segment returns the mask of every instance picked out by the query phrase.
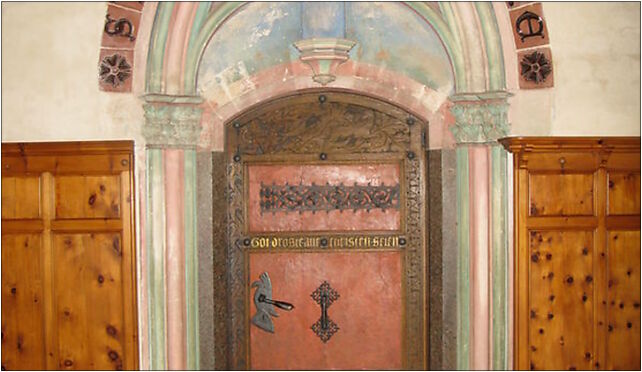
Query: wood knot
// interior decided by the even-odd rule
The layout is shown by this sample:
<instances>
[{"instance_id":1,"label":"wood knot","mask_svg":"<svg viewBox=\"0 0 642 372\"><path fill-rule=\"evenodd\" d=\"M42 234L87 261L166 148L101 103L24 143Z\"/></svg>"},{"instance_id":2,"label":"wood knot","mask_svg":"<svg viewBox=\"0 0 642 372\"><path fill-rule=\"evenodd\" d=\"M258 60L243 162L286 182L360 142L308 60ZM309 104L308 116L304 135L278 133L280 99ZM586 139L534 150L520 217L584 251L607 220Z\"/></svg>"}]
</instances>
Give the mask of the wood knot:
<instances>
[{"instance_id":1,"label":"wood knot","mask_svg":"<svg viewBox=\"0 0 642 372\"><path fill-rule=\"evenodd\" d=\"M542 328L540 328L538 332L540 333L538 334L544 334L544 329Z\"/></svg>"},{"instance_id":2,"label":"wood knot","mask_svg":"<svg viewBox=\"0 0 642 372\"><path fill-rule=\"evenodd\" d=\"M619 305L619 308L622 309L624 308L624 304L622 301Z\"/></svg>"},{"instance_id":3,"label":"wood knot","mask_svg":"<svg viewBox=\"0 0 642 372\"><path fill-rule=\"evenodd\" d=\"M569 370L576 370L576 367L574 366L569 366Z\"/></svg>"},{"instance_id":4,"label":"wood knot","mask_svg":"<svg viewBox=\"0 0 642 372\"><path fill-rule=\"evenodd\" d=\"M64 366L67 367L71 367L73 364L72 360L67 359L65 360L64 361Z\"/></svg>"},{"instance_id":5,"label":"wood knot","mask_svg":"<svg viewBox=\"0 0 642 372\"><path fill-rule=\"evenodd\" d=\"M640 303L636 302L634 302L633 305L633 307L637 309L640 308Z\"/></svg>"},{"instance_id":6,"label":"wood knot","mask_svg":"<svg viewBox=\"0 0 642 372\"><path fill-rule=\"evenodd\" d=\"M547 253L546 255L546 259L550 261L552 259L552 255L551 253Z\"/></svg>"},{"instance_id":7,"label":"wood knot","mask_svg":"<svg viewBox=\"0 0 642 372\"><path fill-rule=\"evenodd\" d=\"M102 184L100 184L99 187L100 193L102 194L106 191L106 187Z\"/></svg>"},{"instance_id":8,"label":"wood knot","mask_svg":"<svg viewBox=\"0 0 642 372\"><path fill-rule=\"evenodd\" d=\"M614 325L610 324L608 326L608 332L612 332L614 327L612 326Z\"/></svg>"},{"instance_id":9,"label":"wood knot","mask_svg":"<svg viewBox=\"0 0 642 372\"><path fill-rule=\"evenodd\" d=\"M627 328L630 328L628 329L632 328L632 324L629 320L629 322L627 322Z\"/></svg>"},{"instance_id":10,"label":"wood knot","mask_svg":"<svg viewBox=\"0 0 642 372\"><path fill-rule=\"evenodd\" d=\"M555 297L554 295L550 295L549 298L549 299L551 302L554 301Z\"/></svg>"},{"instance_id":11,"label":"wood knot","mask_svg":"<svg viewBox=\"0 0 642 372\"><path fill-rule=\"evenodd\" d=\"M585 352L585 358L586 360L590 360L591 358L591 353L589 352Z\"/></svg>"},{"instance_id":12,"label":"wood knot","mask_svg":"<svg viewBox=\"0 0 642 372\"><path fill-rule=\"evenodd\" d=\"M582 250L582 254L585 256L588 255L589 251L588 248L584 247Z\"/></svg>"},{"instance_id":13,"label":"wood knot","mask_svg":"<svg viewBox=\"0 0 642 372\"><path fill-rule=\"evenodd\" d=\"M554 276L554 273L553 272L549 272L547 276L549 280L552 280Z\"/></svg>"},{"instance_id":14,"label":"wood knot","mask_svg":"<svg viewBox=\"0 0 642 372\"><path fill-rule=\"evenodd\" d=\"M532 262L537 263L539 259L539 255L537 254L532 254L531 258Z\"/></svg>"},{"instance_id":15,"label":"wood knot","mask_svg":"<svg viewBox=\"0 0 642 372\"><path fill-rule=\"evenodd\" d=\"M588 298L585 292L582 296L582 301L585 302L586 302Z\"/></svg>"},{"instance_id":16,"label":"wood knot","mask_svg":"<svg viewBox=\"0 0 642 372\"><path fill-rule=\"evenodd\" d=\"M90 205L94 206L93 205L95 202L96 198L96 194L94 193L93 192L90 196L88 201L89 205Z\"/></svg>"},{"instance_id":17,"label":"wood knot","mask_svg":"<svg viewBox=\"0 0 642 372\"><path fill-rule=\"evenodd\" d=\"M10 291L11 293L11 294L15 295L17 293L17 289L14 287L12 287Z\"/></svg>"},{"instance_id":18,"label":"wood knot","mask_svg":"<svg viewBox=\"0 0 642 372\"><path fill-rule=\"evenodd\" d=\"M565 278L565 282L570 285L573 284L574 280L572 276L571 277L570 275Z\"/></svg>"},{"instance_id":19,"label":"wood knot","mask_svg":"<svg viewBox=\"0 0 642 372\"><path fill-rule=\"evenodd\" d=\"M106 331L110 336L115 337L117 333L117 331L115 327L111 325L109 325L106 327Z\"/></svg>"},{"instance_id":20,"label":"wood knot","mask_svg":"<svg viewBox=\"0 0 642 372\"><path fill-rule=\"evenodd\" d=\"M530 311L530 318L532 319L536 318L536 311L532 309Z\"/></svg>"},{"instance_id":21,"label":"wood knot","mask_svg":"<svg viewBox=\"0 0 642 372\"><path fill-rule=\"evenodd\" d=\"M114 361L118 359L119 357L118 353L116 351L112 350L111 349L108 353L110 360Z\"/></svg>"},{"instance_id":22,"label":"wood knot","mask_svg":"<svg viewBox=\"0 0 642 372\"><path fill-rule=\"evenodd\" d=\"M117 255L121 255L120 246L120 242L118 237L114 237L112 244L113 248Z\"/></svg>"},{"instance_id":23,"label":"wood knot","mask_svg":"<svg viewBox=\"0 0 642 372\"><path fill-rule=\"evenodd\" d=\"M103 275L98 275L97 279L98 283L102 284L104 282L104 278Z\"/></svg>"},{"instance_id":24,"label":"wood knot","mask_svg":"<svg viewBox=\"0 0 642 372\"><path fill-rule=\"evenodd\" d=\"M590 283L594 280L593 279L591 275L587 275L585 278L586 283Z\"/></svg>"},{"instance_id":25,"label":"wood knot","mask_svg":"<svg viewBox=\"0 0 642 372\"><path fill-rule=\"evenodd\" d=\"M547 314L547 315L548 320L550 320L554 318L554 314L550 312Z\"/></svg>"}]
</instances>

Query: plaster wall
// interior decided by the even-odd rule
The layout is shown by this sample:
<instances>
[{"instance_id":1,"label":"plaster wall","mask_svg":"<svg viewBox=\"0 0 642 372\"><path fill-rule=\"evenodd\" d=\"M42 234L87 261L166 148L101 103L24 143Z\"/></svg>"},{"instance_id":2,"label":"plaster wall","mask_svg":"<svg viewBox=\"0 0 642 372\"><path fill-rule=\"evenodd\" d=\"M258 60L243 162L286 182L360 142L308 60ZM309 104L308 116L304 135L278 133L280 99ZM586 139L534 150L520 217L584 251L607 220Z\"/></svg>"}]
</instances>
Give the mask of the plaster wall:
<instances>
[{"instance_id":1,"label":"plaster wall","mask_svg":"<svg viewBox=\"0 0 642 372\"><path fill-rule=\"evenodd\" d=\"M86 2L70 3L2 3L2 141L52 141L133 139L137 142L143 141L140 130L143 120L142 101L132 94L101 92L98 88L98 68L100 45L107 4Z\"/></svg>"},{"instance_id":2,"label":"plaster wall","mask_svg":"<svg viewBox=\"0 0 642 372\"><path fill-rule=\"evenodd\" d=\"M106 5L102 3L2 3L2 141L49 141L115 139L134 139L139 143L143 140L140 131L143 120L142 102L135 94L107 93L98 90L97 75L98 56ZM551 89L516 91L511 101L510 121L513 135L640 135L640 3L567 3L543 3L549 30L555 70L555 87Z\"/></svg>"},{"instance_id":3,"label":"plaster wall","mask_svg":"<svg viewBox=\"0 0 642 372\"><path fill-rule=\"evenodd\" d=\"M511 109L509 120L512 126L511 135L532 136L625 136L640 135L640 4L631 2L580 2L576 3L544 2L543 10L549 31L554 67L555 88L518 91L510 101Z\"/></svg>"}]
</instances>

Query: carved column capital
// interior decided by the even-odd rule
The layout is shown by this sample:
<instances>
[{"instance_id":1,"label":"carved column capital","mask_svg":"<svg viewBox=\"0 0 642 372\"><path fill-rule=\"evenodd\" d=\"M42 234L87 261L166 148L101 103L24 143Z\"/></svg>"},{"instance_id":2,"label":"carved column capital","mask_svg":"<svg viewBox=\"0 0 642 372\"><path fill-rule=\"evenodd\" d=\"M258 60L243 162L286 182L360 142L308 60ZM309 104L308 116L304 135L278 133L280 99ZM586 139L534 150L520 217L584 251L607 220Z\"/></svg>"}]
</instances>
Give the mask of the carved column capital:
<instances>
[{"instance_id":1,"label":"carved column capital","mask_svg":"<svg viewBox=\"0 0 642 372\"><path fill-rule=\"evenodd\" d=\"M450 97L455 104L450 109L455 118L455 124L449 127L455 138L457 144L478 143L490 143L495 142L500 138L507 136L510 130L510 126L507 119L508 107L507 98L509 94L505 92L496 92L496 93L480 95L461 95Z\"/></svg>"},{"instance_id":2,"label":"carved column capital","mask_svg":"<svg viewBox=\"0 0 642 372\"><path fill-rule=\"evenodd\" d=\"M147 95L143 97L146 102L143 106L145 113L145 123L143 127L143 133L148 147L170 147L195 148L202 128L200 123L202 111L200 104L203 100L199 97L187 96Z\"/></svg>"}]
</instances>

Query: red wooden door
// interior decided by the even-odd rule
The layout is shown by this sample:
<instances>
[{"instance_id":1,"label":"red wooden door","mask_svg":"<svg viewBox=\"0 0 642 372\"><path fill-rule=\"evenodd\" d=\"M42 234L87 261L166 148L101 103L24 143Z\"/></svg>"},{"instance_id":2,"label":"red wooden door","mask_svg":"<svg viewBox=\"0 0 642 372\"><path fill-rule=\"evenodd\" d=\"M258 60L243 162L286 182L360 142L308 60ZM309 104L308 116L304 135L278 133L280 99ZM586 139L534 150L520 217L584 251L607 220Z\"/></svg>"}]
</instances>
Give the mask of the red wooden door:
<instances>
[{"instance_id":1,"label":"red wooden door","mask_svg":"<svg viewBox=\"0 0 642 372\"><path fill-rule=\"evenodd\" d=\"M326 369L426 369L425 231L423 123L397 108L371 99L339 93L310 93L274 101L244 115L230 124L227 134L228 240L225 275L214 273L226 279L228 304L226 318L217 322L218 328L227 327L227 350L217 349L217 360L229 358L223 367L232 369L303 370ZM288 311L268 304L265 300L288 302L295 307ZM271 290L265 290L266 279L260 279L265 272L270 278Z\"/></svg>"}]
</instances>

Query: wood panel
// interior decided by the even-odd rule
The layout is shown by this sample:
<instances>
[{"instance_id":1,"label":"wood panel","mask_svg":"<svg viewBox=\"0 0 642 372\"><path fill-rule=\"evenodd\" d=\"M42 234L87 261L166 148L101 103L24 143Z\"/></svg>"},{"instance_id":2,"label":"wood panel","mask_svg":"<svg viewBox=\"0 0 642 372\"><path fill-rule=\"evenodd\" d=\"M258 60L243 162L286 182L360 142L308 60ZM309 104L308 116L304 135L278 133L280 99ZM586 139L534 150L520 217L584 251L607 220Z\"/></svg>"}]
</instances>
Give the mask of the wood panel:
<instances>
[{"instance_id":1,"label":"wood panel","mask_svg":"<svg viewBox=\"0 0 642 372\"><path fill-rule=\"evenodd\" d=\"M593 231L562 232L558 231L539 232L531 230L529 239L530 249L530 293L529 336L531 369L546 370L552 369L581 370L591 369L591 362L593 335L592 328L584 325L593 323L593 264L592 260L593 240Z\"/></svg>"},{"instance_id":2,"label":"wood panel","mask_svg":"<svg viewBox=\"0 0 642 372\"><path fill-rule=\"evenodd\" d=\"M608 215L640 215L640 173L631 172L627 173L615 172L608 173Z\"/></svg>"},{"instance_id":3,"label":"wood panel","mask_svg":"<svg viewBox=\"0 0 642 372\"><path fill-rule=\"evenodd\" d=\"M640 369L640 138L621 137L609 138L559 138L508 138L499 141L514 154L515 184L515 318L515 369Z\"/></svg>"},{"instance_id":4,"label":"wood panel","mask_svg":"<svg viewBox=\"0 0 642 372\"><path fill-rule=\"evenodd\" d=\"M118 141L89 143L3 144L2 231L2 316L3 327L2 364L9 369L86 369L99 370L136 369L138 365L137 355L136 294L133 206L133 142ZM38 313L10 296L15 283L20 283L42 303ZM15 346L18 331L21 338L20 347Z\"/></svg>"},{"instance_id":5,"label":"wood panel","mask_svg":"<svg viewBox=\"0 0 642 372\"><path fill-rule=\"evenodd\" d=\"M38 176L33 177L2 177L2 219L37 219L40 215L40 191L39 193L40 181Z\"/></svg>"},{"instance_id":6,"label":"wood panel","mask_svg":"<svg viewBox=\"0 0 642 372\"><path fill-rule=\"evenodd\" d=\"M640 370L640 245L640 231L610 231L608 235L608 242L609 262L608 266L607 345L607 368L615 370Z\"/></svg>"},{"instance_id":7,"label":"wood panel","mask_svg":"<svg viewBox=\"0 0 642 372\"><path fill-rule=\"evenodd\" d=\"M119 176L60 176L55 178L56 200L56 218L120 218L120 181Z\"/></svg>"},{"instance_id":8,"label":"wood panel","mask_svg":"<svg viewBox=\"0 0 642 372\"><path fill-rule=\"evenodd\" d=\"M42 253L41 236L36 234L3 234L1 254L2 258L2 370L23 369L33 369L37 370L45 368L45 352L43 318L43 302L42 263L41 259ZM21 270L13 270L17 266Z\"/></svg>"},{"instance_id":9,"label":"wood panel","mask_svg":"<svg viewBox=\"0 0 642 372\"><path fill-rule=\"evenodd\" d=\"M55 279L56 309L58 320L58 347L60 358L59 369L123 369L123 320L122 303L123 296L121 263L122 257L120 234L78 234L70 235L64 234L54 236L54 266L66 268L58 272ZM78 333L79 329L87 332Z\"/></svg>"},{"instance_id":10,"label":"wood panel","mask_svg":"<svg viewBox=\"0 0 642 372\"><path fill-rule=\"evenodd\" d=\"M530 203L529 216L554 216L593 215L593 174L531 174L530 179Z\"/></svg>"}]
</instances>

